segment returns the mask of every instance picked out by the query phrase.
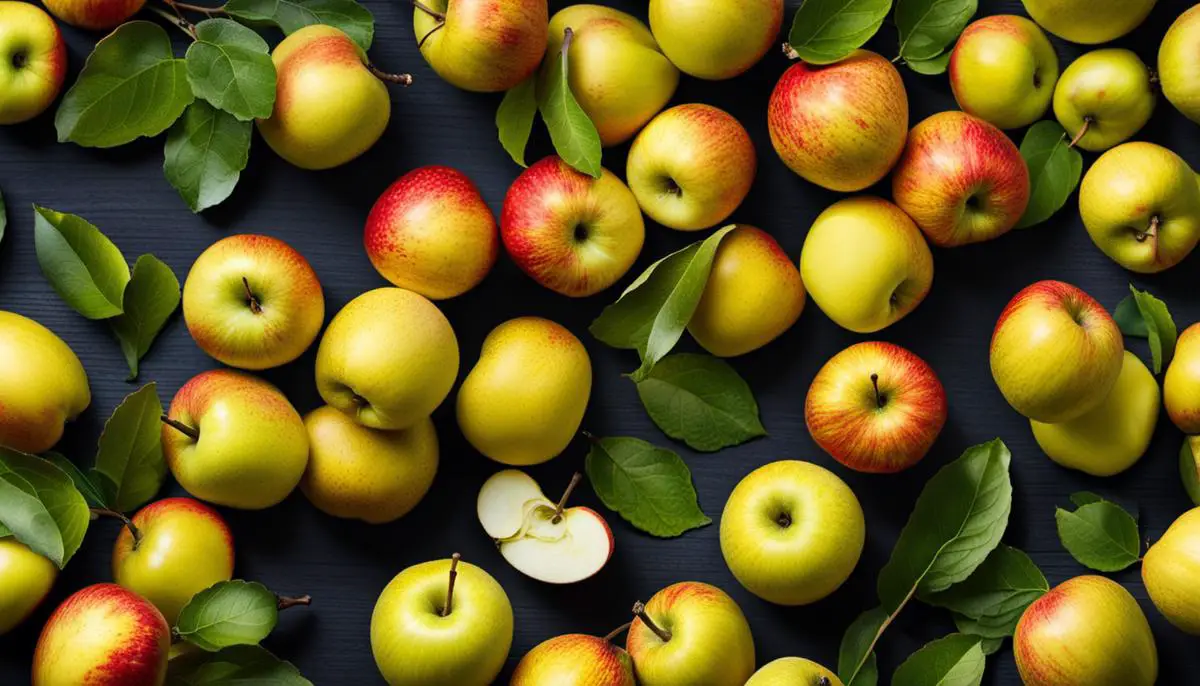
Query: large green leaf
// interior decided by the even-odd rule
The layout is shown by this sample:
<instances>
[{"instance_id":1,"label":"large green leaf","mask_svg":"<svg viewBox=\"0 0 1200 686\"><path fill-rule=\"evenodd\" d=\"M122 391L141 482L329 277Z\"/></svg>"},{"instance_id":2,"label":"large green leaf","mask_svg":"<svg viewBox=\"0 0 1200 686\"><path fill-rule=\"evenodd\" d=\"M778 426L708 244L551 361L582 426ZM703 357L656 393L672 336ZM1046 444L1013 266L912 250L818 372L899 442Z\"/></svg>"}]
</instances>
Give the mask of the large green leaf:
<instances>
[{"instance_id":1,"label":"large green leaf","mask_svg":"<svg viewBox=\"0 0 1200 686\"><path fill-rule=\"evenodd\" d=\"M233 192L248 161L252 130L252 124L213 107L206 102L197 99L168 133L165 146L164 175L194 213L222 203Z\"/></svg>"},{"instance_id":2,"label":"large green leaf","mask_svg":"<svg viewBox=\"0 0 1200 686\"><path fill-rule=\"evenodd\" d=\"M278 601L275 595L260 583L233 580L218 583L194 596L181 611L175 629L180 638L207 651L214 652L234 645L255 645L268 636L278 622Z\"/></svg>"},{"instance_id":3,"label":"large green leaf","mask_svg":"<svg viewBox=\"0 0 1200 686\"><path fill-rule=\"evenodd\" d=\"M978 0L896 0L895 19L900 41L899 55L907 61L921 62L935 59L946 52L966 26L978 8Z\"/></svg>"},{"instance_id":4,"label":"large green leaf","mask_svg":"<svg viewBox=\"0 0 1200 686\"><path fill-rule=\"evenodd\" d=\"M527 166L525 160L525 151L538 110L538 103L536 90L537 76L534 75L507 91L497 111L496 122L499 139L504 149L517 164L523 167Z\"/></svg>"},{"instance_id":5,"label":"large green leaf","mask_svg":"<svg viewBox=\"0 0 1200 686\"><path fill-rule=\"evenodd\" d=\"M1123 333L1128 336L1147 338L1152 358L1152 367L1155 374L1160 374L1173 357L1178 335L1177 327L1165 303L1148 292L1138 290L1130 284L1131 294L1121 301L1114 311L1114 319Z\"/></svg>"},{"instance_id":6,"label":"large green leaf","mask_svg":"<svg viewBox=\"0 0 1200 686\"><path fill-rule=\"evenodd\" d=\"M69 476L77 489L84 498L89 507L105 509L111 509L112 506L106 494L89 474L84 473L80 468L64 456L56 452L49 452L44 454L45 458Z\"/></svg>"},{"instance_id":7,"label":"large green leaf","mask_svg":"<svg viewBox=\"0 0 1200 686\"><path fill-rule=\"evenodd\" d=\"M536 94L539 110L550 134L553 145L560 158L577 170L596 178L600 178L602 171L601 163L602 153L601 139L594 124L579 104L570 88L568 61L569 49L573 41L571 29L567 28L559 55L549 55L543 65L544 72Z\"/></svg>"},{"instance_id":8,"label":"large green leaf","mask_svg":"<svg viewBox=\"0 0 1200 686\"><path fill-rule=\"evenodd\" d=\"M793 51L804 61L815 64L827 64L840 61L865 44L880 28L892 7L892 0L804 0L795 14L789 36L789 43Z\"/></svg>"},{"instance_id":9,"label":"large green leaf","mask_svg":"<svg viewBox=\"0 0 1200 686\"><path fill-rule=\"evenodd\" d=\"M1064 129L1056 121L1044 120L1036 123L1028 129L1019 148L1029 170L1030 188L1030 198L1025 211L1017 225L1019 229L1043 223L1064 206L1078 185L1082 174L1083 159L1081 154L1069 145L1069 139Z\"/></svg>"},{"instance_id":10,"label":"large green leaf","mask_svg":"<svg viewBox=\"0 0 1200 686\"><path fill-rule=\"evenodd\" d=\"M229 647L214 653L200 653L186 654L169 661L167 669L166 686L313 686L291 663L281 660L259 645L239 645Z\"/></svg>"},{"instance_id":11,"label":"large green leaf","mask_svg":"<svg viewBox=\"0 0 1200 686\"><path fill-rule=\"evenodd\" d=\"M606 507L615 511L637 528L658 537L675 537L688 530L708 525L712 521L700 510L689 470L677 454L635 438L620 437L595 440L585 462L586 471L593 488Z\"/></svg>"},{"instance_id":12,"label":"large green leaf","mask_svg":"<svg viewBox=\"0 0 1200 686\"><path fill-rule=\"evenodd\" d=\"M1138 561L1141 547L1136 519L1115 503L1104 500L1084 504L1072 512L1059 507L1056 511L1055 518L1060 540L1069 553L1081 564L1095 570L1105 572L1115 572L1126 568Z\"/></svg>"},{"instance_id":13,"label":"large green leaf","mask_svg":"<svg viewBox=\"0 0 1200 686\"><path fill-rule=\"evenodd\" d=\"M230 19L215 18L203 21L196 25L196 39L187 50L186 57L188 79L196 96L243 121L271 117L276 95L276 74L267 43L254 31Z\"/></svg>"},{"instance_id":14,"label":"large green leaf","mask_svg":"<svg viewBox=\"0 0 1200 686\"><path fill-rule=\"evenodd\" d=\"M123 293L130 279L129 267L119 249L97 228L80 217L34 205L35 249L41 270L54 289L65 302L80 314L90 319L106 319L120 314L123 310Z\"/></svg>"},{"instance_id":15,"label":"large green leaf","mask_svg":"<svg viewBox=\"0 0 1200 686\"><path fill-rule=\"evenodd\" d=\"M45 556L61 568L66 565L81 545L90 521L88 505L68 475L47 460L6 448L0 447L0 522L20 540L36 552Z\"/></svg>"},{"instance_id":16,"label":"large green leaf","mask_svg":"<svg viewBox=\"0 0 1200 686\"><path fill-rule=\"evenodd\" d=\"M139 362L145 355L170 316L179 306L181 298L180 284L170 267L154 256L147 253L138 258L123 297L124 313L110 321L130 370L129 380L135 379L139 371Z\"/></svg>"},{"instance_id":17,"label":"large green leaf","mask_svg":"<svg viewBox=\"0 0 1200 686\"><path fill-rule=\"evenodd\" d=\"M255 24L275 25L287 35L309 25L322 24L333 26L343 31L365 51L371 47L374 30L374 20L371 12L354 0L229 0L223 7L224 11L234 18Z\"/></svg>"},{"instance_id":18,"label":"large green leaf","mask_svg":"<svg viewBox=\"0 0 1200 686\"><path fill-rule=\"evenodd\" d=\"M976 629L968 633L990 638L1002 638L1012 635L1018 621L1026 608L1049 590L1049 584L1041 571L1025 552L1009 546L999 545L967 579L941 592L922 596L921 601L945 608L974 620Z\"/></svg>"},{"instance_id":19,"label":"large green leaf","mask_svg":"<svg viewBox=\"0 0 1200 686\"><path fill-rule=\"evenodd\" d=\"M927 60L917 60L913 59L905 60L905 64L913 71L919 74L926 75L937 75L945 73L947 70L951 53L947 52Z\"/></svg>"},{"instance_id":20,"label":"large green leaf","mask_svg":"<svg viewBox=\"0 0 1200 686\"><path fill-rule=\"evenodd\" d=\"M695 450L710 452L742 443L767 434L759 419L758 406L749 386L727 362L708 355L679 353L663 358L637 386L639 396L650 417L668 436L684 442Z\"/></svg>"},{"instance_id":21,"label":"large green leaf","mask_svg":"<svg viewBox=\"0 0 1200 686\"><path fill-rule=\"evenodd\" d=\"M891 619L888 613L880 606L862 613L845 631L839 649L837 674L845 686L875 686L878 680L877 658L873 648L875 643Z\"/></svg>"},{"instance_id":22,"label":"large green leaf","mask_svg":"<svg viewBox=\"0 0 1200 686\"><path fill-rule=\"evenodd\" d=\"M161 486L167 470L162 448L160 418L164 411L157 395L156 383L151 382L127 397L116 409L106 423L100 438L95 470L108 478L116 486L113 509L122 512L132 511L152 499Z\"/></svg>"},{"instance_id":23,"label":"large green leaf","mask_svg":"<svg viewBox=\"0 0 1200 686\"><path fill-rule=\"evenodd\" d=\"M953 634L926 644L896 669L891 682L892 686L978 686L982 680L986 662L979 637L961 634Z\"/></svg>"}]
</instances>

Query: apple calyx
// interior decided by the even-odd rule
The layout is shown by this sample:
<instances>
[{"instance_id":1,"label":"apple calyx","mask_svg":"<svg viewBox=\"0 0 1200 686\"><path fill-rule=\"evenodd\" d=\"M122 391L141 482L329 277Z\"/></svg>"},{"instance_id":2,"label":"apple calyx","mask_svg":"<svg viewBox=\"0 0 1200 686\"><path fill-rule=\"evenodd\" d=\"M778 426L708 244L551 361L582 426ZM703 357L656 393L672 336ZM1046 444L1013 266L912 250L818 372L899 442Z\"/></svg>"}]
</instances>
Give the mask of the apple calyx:
<instances>
[{"instance_id":1,"label":"apple calyx","mask_svg":"<svg viewBox=\"0 0 1200 686\"><path fill-rule=\"evenodd\" d=\"M451 563L449 573L449 577L446 600L444 605L439 612L440 617L448 617L451 613L453 598L453 593L457 576L457 566L462 556L457 552L451 555Z\"/></svg>"},{"instance_id":2,"label":"apple calyx","mask_svg":"<svg viewBox=\"0 0 1200 686\"><path fill-rule=\"evenodd\" d=\"M1149 226L1145 232L1135 231L1135 240L1140 243L1144 242L1148 239L1156 238L1161 221L1158 215L1154 215L1150 217Z\"/></svg>"},{"instance_id":3,"label":"apple calyx","mask_svg":"<svg viewBox=\"0 0 1200 686\"><path fill-rule=\"evenodd\" d=\"M307 606L311 605L312 599L310 595L306 594L298 597L282 596L277 596L277 610L282 611L297 606Z\"/></svg>"},{"instance_id":4,"label":"apple calyx","mask_svg":"<svg viewBox=\"0 0 1200 686\"><path fill-rule=\"evenodd\" d=\"M256 315L261 314L263 310L260 302L253 292L248 281L247 277L243 276L242 279L244 290L248 305L252 313Z\"/></svg>"},{"instance_id":5,"label":"apple calyx","mask_svg":"<svg viewBox=\"0 0 1200 686\"><path fill-rule=\"evenodd\" d=\"M142 535L138 527L132 521L129 517L122 513L108 508L90 508L90 512L93 517L105 516L114 518L120 520L124 526L128 529L133 539L133 549L137 551L142 539Z\"/></svg>"},{"instance_id":6,"label":"apple calyx","mask_svg":"<svg viewBox=\"0 0 1200 686\"><path fill-rule=\"evenodd\" d=\"M165 414L160 415L161 422L185 435L195 441L200 440L200 433L198 429L177 420L171 418Z\"/></svg>"},{"instance_id":7,"label":"apple calyx","mask_svg":"<svg viewBox=\"0 0 1200 686\"><path fill-rule=\"evenodd\" d=\"M645 605L640 601L636 601L632 608L632 613L645 624L645 626L649 629L661 640L665 643L670 641L673 637L670 631L660 627L651 619L646 611Z\"/></svg>"},{"instance_id":8,"label":"apple calyx","mask_svg":"<svg viewBox=\"0 0 1200 686\"><path fill-rule=\"evenodd\" d=\"M878 374L873 372L870 376L874 391L876 405L878 409L882 409L886 406L888 399L887 394L880 391L878 380Z\"/></svg>"},{"instance_id":9,"label":"apple calyx","mask_svg":"<svg viewBox=\"0 0 1200 686\"><path fill-rule=\"evenodd\" d=\"M1083 122L1082 126L1069 143L1068 147L1073 149L1087 133L1091 124L1095 122L1095 118L1090 115L1083 116Z\"/></svg>"}]
</instances>

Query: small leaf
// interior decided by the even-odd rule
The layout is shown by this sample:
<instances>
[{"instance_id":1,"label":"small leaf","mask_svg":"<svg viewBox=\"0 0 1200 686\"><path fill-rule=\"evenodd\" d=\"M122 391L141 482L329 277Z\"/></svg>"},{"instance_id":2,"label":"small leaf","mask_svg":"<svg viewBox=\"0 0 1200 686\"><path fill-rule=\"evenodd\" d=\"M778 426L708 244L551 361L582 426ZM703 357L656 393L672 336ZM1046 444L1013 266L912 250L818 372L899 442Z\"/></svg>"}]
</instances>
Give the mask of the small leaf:
<instances>
[{"instance_id":1,"label":"small leaf","mask_svg":"<svg viewBox=\"0 0 1200 686\"><path fill-rule=\"evenodd\" d=\"M239 121L232 115L214 108L206 102L198 100L189 106L182 117L169 131L165 147L164 174L193 212L198 212L221 203L233 192L248 161L252 126L250 122Z\"/></svg>"},{"instance_id":2,"label":"small leaf","mask_svg":"<svg viewBox=\"0 0 1200 686\"><path fill-rule=\"evenodd\" d=\"M80 547L90 522L90 513L86 502L68 475L46 460L0 446L0 523L32 550L46 557L62 569Z\"/></svg>"},{"instance_id":3,"label":"small leaf","mask_svg":"<svg viewBox=\"0 0 1200 686\"><path fill-rule=\"evenodd\" d=\"M1165 303L1146 291L1140 291L1130 285L1131 295L1123 299L1114 311L1114 319L1123 333L1129 336L1147 338L1151 353L1154 373L1159 374L1170 361L1173 356L1177 340L1177 328Z\"/></svg>"},{"instance_id":4,"label":"small leaf","mask_svg":"<svg viewBox=\"0 0 1200 686\"><path fill-rule=\"evenodd\" d=\"M111 508L109 500L104 492L90 476L82 471L72 462L64 456L56 452L47 452L44 457L70 477L75 486L84 498L89 507L107 509Z\"/></svg>"},{"instance_id":5,"label":"small leaf","mask_svg":"<svg viewBox=\"0 0 1200 686\"><path fill-rule=\"evenodd\" d=\"M689 530L710 524L711 520L700 510L689 470L677 454L635 438L620 437L594 440L585 462L586 472L594 490L606 507L617 512L635 527L652 535L665 538L678 536Z\"/></svg>"},{"instance_id":6,"label":"small leaf","mask_svg":"<svg viewBox=\"0 0 1200 686\"><path fill-rule=\"evenodd\" d=\"M161 486L167 470L162 448L160 418L163 412L155 383L151 382L127 397L116 409L106 423L100 438L95 469L110 480L116 488L112 508L121 512L131 512L153 498Z\"/></svg>"},{"instance_id":7,"label":"small leaf","mask_svg":"<svg viewBox=\"0 0 1200 686\"><path fill-rule=\"evenodd\" d=\"M940 75L947 71L951 55L950 50L927 60L921 60L909 59L905 60L906 65L913 71L919 74L926 75Z\"/></svg>"},{"instance_id":8,"label":"small leaf","mask_svg":"<svg viewBox=\"0 0 1200 686\"><path fill-rule=\"evenodd\" d=\"M118 248L94 226L82 218L35 205L35 250L41 270L54 289L65 302L80 314L90 319L105 319L121 314L123 306L123 294L130 277L128 265Z\"/></svg>"},{"instance_id":9,"label":"small leaf","mask_svg":"<svg viewBox=\"0 0 1200 686\"><path fill-rule=\"evenodd\" d=\"M147 21L131 21L120 26L97 43L76 82L61 100L55 119L59 142L70 141L85 147L111 147L125 144L143 136L152 137L166 130L180 115L194 97L187 79L185 60L175 58L169 37L162 27Z\"/></svg>"},{"instance_id":10,"label":"small leaf","mask_svg":"<svg viewBox=\"0 0 1200 686\"><path fill-rule=\"evenodd\" d=\"M1049 590L1049 585L1041 571L1025 552L1015 548L1000 544L985 560L970 577L944 591L922 597L923 602L948 609L973 621L973 630L963 632L990 638L1000 638L1012 635L1016 625L1026 608Z\"/></svg>"},{"instance_id":11,"label":"small leaf","mask_svg":"<svg viewBox=\"0 0 1200 686\"><path fill-rule=\"evenodd\" d=\"M224 11L233 18L257 25L264 24L276 26L286 34L290 34L306 26L314 24L324 24L336 27L344 32L365 51L371 47L374 30L374 20L371 12L354 0L230 0L223 7Z\"/></svg>"},{"instance_id":12,"label":"small leaf","mask_svg":"<svg viewBox=\"0 0 1200 686\"><path fill-rule=\"evenodd\" d=\"M952 634L943 638L928 643L910 657L896 669L891 682L892 686L977 686L981 683L986 663L979 637L961 634Z\"/></svg>"},{"instance_id":13,"label":"small leaf","mask_svg":"<svg viewBox=\"0 0 1200 686\"><path fill-rule=\"evenodd\" d=\"M1064 547L1081 564L1097 571L1112 572L1123 570L1138 561L1140 554L1140 544L1137 523L1133 516L1114 503L1107 501L1101 501L1084 505L1073 512L1061 508L1057 509L1055 518L1059 537Z\"/></svg>"},{"instance_id":14,"label":"small leaf","mask_svg":"<svg viewBox=\"0 0 1200 686\"><path fill-rule=\"evenodd\" d=\"M748 385L727 362L708 355L680 353L663 358L637 386L638 394L651 419L670 437L684 442L695 450L710 452L736 445L767 434L759 419L758 406Z\"/></svg>"},{"instance_id":15,"label":"small leaf","mask_svg":"<svg viewBox=\"0 0 1200 686\"><path fill-rule=\"evenodd\" d=\"M514 161L522 167L526 167L525 152L538 108L536 88L537 78L535 74L507 91L497 111L496 122L499 139L503 147Z\"/></svg>"},{"instance_id":16,"label":"small leaf","mask_svg":"<svg viewBox=\"0 0 1200 686\"><path fill-rule=\"evenodd\" d=\"M948 49L962 32L978 8L978 0L896 0L895 19L900 41L899 55L907 61L921 61L932 60L943 54L948 54Z\"/></svg>"},{"instance_id":17,"label":"small leaf","mask_svg":"<svg viewBox=\"0 0 1200 686\"><path fill-rule=\"evenodd\" d=\"M804 0L794 16L788 40L791 47L801 60L814 64L830 64L841 60L866 43L880 28L891 9L892 0Z\"/></svg>"},{"instance_id":18,"label":"small leaf","mask_svg":"<svg viewBox=\"0 0 1200 686\"><path fill-rule=\"evenodd\" d=\"M1181 447L1180 453L1179 466L1182 480L1186 491L1193 504L1200 506L1200 467L1197 463L1195 455L1193 441L1200 442L1200 438L1192 437L1186 437Z\"/></svg>"},{"instance_id":19,"label":"small leaf","mask_svg":"<svg viewBox=\"0 0 1200 686\"><path fill-rule=\"evenodd\" d=\"M225 648L215 653L196 653L184 655L171 660L167 667L166 686L313 686L291 663L279 659L259 645L239 645Z\"/></svg>"},{"instance_id":20,"label":"small leaf","mask_svg":"<svg viewBox=\"0 0 1200 686\"><path fill-rule=\"evenodd\" d=\"M541 86L536 89L538 108L549 132L556 152L565 162L580 172L599 178L602 172L601 162L602 154L601 140L594 124L578 103L570 88L568 64L569 49L573 41L571 29L567 27L560 53L545 60Z\"/></svg>"},{"instance_id":21,"label":"small leaf","mask_svg":"<svg viewBox=\"0 0 1200 686\"><path fill-rule=\"evenodd\" d=\"M1081 507L1093 503L1104 501L1104 498L1090 491L1080 491L1074 493L1069 496L1070 501L1078 507Z\"/></svg>"},{"instance_id":22,"label":"small leaf","mask_svg":"<svg viewBox=\"0 0 1200 686\"><path fill-rule=\"evenodd\" d=\"M1142 316L1137 304L1132 295L1123 298L1114 310L1113 317L1122 333L1127 336L1143 338L1148 338L1149 334L1148 323Z\"/></svg>"},{"instance_id":23,"label":"small leaf","mask_svg":"<svg viewBox=\"0 0 1200 686\"><path fill-rule=\"evenodd\" d=\"M1082 172L1083 161L1082 156L1077 150L1069 146L1069 139L1065 130L1056 121L1044 120L1036 123L1029 128L1022 141L1020 151L1028 167L1031 193L1027 207L1016 227L1024 228L1043 223L1061 209L1078 186Z\"/></svg>"},{"instance_id":24,"label":"small leaf","mask_svg":"<svg viewBox=\"0 0 1200 686\"><path fill-rule=\"evenodd\" d=\"M124 292L124 313L110 321L130 370L130 381L138 376L140 359L145 355L170 316L180 304L181 294L179 282L170 267L151 254L140 256L134 266L131 279Z\"/></svg>"},{"instance_id":25,"label":"small leaf","mask_svg":"<svg viewBox=\"0 0 1200 686\"><path fill-rule=\"evenodd\" d=\"M276 94L276 71L269 52L269 46L256 32L232 20L217 18L202 21L196 25L196 39L186 51L187 77L196 96L243 121L271 117Z\"/></svg>"},{"instance_id":26,"label":"small leaf","mask_svg":"<svg viewBox=\"0 0 1200 686\"><path fill-rule=\"evenodd\" d=\"M255 645L267 637L277 624L278 618L277 596L260 583L234 580L217 583L195 595L181 611L175 630L181 638L209 652L213 652L235 645Z\"/></svg>"},{"instance_id":27,"label":"small leaf","mask_svg":"<svg viewBox=\"0 0 1200 686\"><path fill-rule=\"evenodd\" d=\"M876 607L861 614L847 629L840 644L837 670L840 680L847 686L875 686L878 680L877 659L872 647L888 621L888 613L881 607Z\"/></svg>"}]
</instances>

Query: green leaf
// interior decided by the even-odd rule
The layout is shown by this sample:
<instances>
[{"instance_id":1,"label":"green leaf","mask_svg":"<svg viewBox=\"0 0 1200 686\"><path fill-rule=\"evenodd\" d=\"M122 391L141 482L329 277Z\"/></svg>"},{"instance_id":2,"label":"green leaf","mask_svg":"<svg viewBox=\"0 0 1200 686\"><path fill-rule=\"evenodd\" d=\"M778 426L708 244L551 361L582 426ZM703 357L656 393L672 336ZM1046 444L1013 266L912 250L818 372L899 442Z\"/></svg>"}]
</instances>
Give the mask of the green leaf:
<instances>
[{"instance_id":1,"label":"green leaf","mask_svg":"<svg viewBox=\"0 0 1200 686\"><path fill-rule=\"evenodd\" d=\"M499 139L503 147L514 161L522 167L526 167L525 151L538 108L537 89L537 76L533 75L507 91L497 111L496 122Z\"/></svg>"},{"instance_id":2,"label":"green leaf","mask_svg":"<svg viewBox=\"0 0 1200 686\"><path fill-rule=\"evenodd\" d=\"M1019 229L1043 223L1061 209L1078 186L1082 172L1083 160L1079 151L1069 146L1069 139L1065 130L1056 121L1044 120L1033 124L1026 133L1019 148L1029 170L1031 195L1026 209L1017 225Z\"/></svg>"},{"instance_id":3,"label":"green leaf","mask_svg":"<svg viewBox=\"0 0 1200 686\"><path fill-rule=\"evenodd\" d=\"M875 686L878 680L877 660L873 645L889 620L888 613L881 607L876 607L861 614L847 629L840 644L837 671L839 677L845 686Z\"/></svg>"},{"instance_id":4,"label":"green leaf","mask_svg":"<svg viewBox=\"0 0 1200 686\"><path fill-rule=\"evenodd\" d=\"M919 60L911 59L905 60L906 65L913 71L919 74L926 75L939 75L947 72L949 61L952 53L948 51L927 60Z\"/></svg>"},{"instance_id":5,"label":"green leaf","mask_svg":"<svg viewBox=\"0 0 1200 686\"><path fill-rule=\"evenodd\" d=\"M1009 546L999 545L967 579L941 592L921 597L921 601L948 609L973 621L974 629L968 633L989 638L1000 638L1012 635L1018 621L1027 607L1049 590L1049 584L1041 571L1025 552Z\"/></svg>"},{"instance_id":6,"label":"green leaf","mask_svg":"<svg viewBox=\"0 0 1200 686\"><path fill-rule=\"evenodd\" d=\"M977 10L978 0L896 0L895 19L900 41L899 55L906 60L915 61L932 60L945 53L961 33Z\"/></svg>"},{"instance_id":7,"label":"green leaf","mask_svg":"<svg viewBox=\"0 0 1200 686\"><path fill-rule=\"evenodd\" d=\"M248 161L251 138L252 124L213 107L206 102L198 100L189 106L182 117L169 131L165 146L164 175L194 213L222 203L233 192Z\"/></svg>"},{"instance_id":8,"label":"green leaf","mask_svg":"<svg viewBox=\"0 0 1200 686\"><path fill-rule=\"evenodd\" d=\"M665 538L678 536L689 530L709 525L711 521L699 508L689 469L677 454L635 438L619 437L595 439L585 461L586 472L594 490L606 507L617 512L635 527L652 535Z\"/></svg>"},{"instance_id":9,"label":"green leaf","mask_svg":"<svg viewBox=\"0 0 1200 686\"><path fill-rule=\"evenodd\" d=\"M1147 338L1151 353L1154 373L1159 374L1170 361L1173 356L1177 340L1177 328L1165 303L1147 292L1138 290L1130 284L1131 294L1120 302L1114 312L1114 318L1123 334L1130 336Z\"/></svg>"},{"instance_id":10,"label":"green leaf","mask_svg":"<svg viewBox=\"0 0 1200 686\"><path fill-rule=\"evenodd\" d=\"M1081 491L1073 493L1069 497L1070 501L1078 507L1081 507L1092 503L1104 501L1104 498L1093 492L1087 491Z\"/></svg>"},{"instance_id":11,"label":"green leaf","mask_svg":"<svg viewBox=\"0 0 1200 686\"><path fill-rule=\"evenodd\" d=\"M651 419L670 437L682 441L695 450L710 452L736 445L767 434L759 419L758 405L748 385L727 362L708 355L680 353L663 358L637 386L639 396Z\"/></svg>"},{"instance_id":12,"label":"green leaf","mask_svg":"<svg viewBox=\"0 0 1200 686\"><path fill-rule=\"evenodd\" d=\"M0 522L33 551L45 556L61 568L67 564L81 545L90 521L90 513L86 502L68 475L47 460L0 446Z\"/></svg>"},{"instance_id":13,"label":"green leaf","mask_svg":"<svg viewBox=\"0 0 1200 686\"><path fill-rule=\"evenodd\" d=\"M1012 504L1012 488L1009 472L1011 454L1002 441L996 440L968 448L960 458L942 468L926 484L878 580L878 594L885 610L896 611L915 590L920 597L942 591L968 578L996 547L1007 525Z\"/></svg>"},{"instance_id":14,"label":"green leaf","mask_svg":"<svg viewBox=\"0 0 1200 686\"><path fill-rule=\"evenodd\" d=\"M109 498L97 483L87 474L82 471L72 462L64 456L56 452L47 452L44 457L70 477L76 488L84 498L89 507L93 507L105 509L111 509Z\"/></svg>"},{"instance_id":15,"label":"green leaf","mask_svg":"<svg viewBox=\"0 0 1200 686\"><path fill-rule=\"evenodd\" d=\"M125 144L143 136L152 137L166 130L180 115L194 97L187 79L185 60L175 58L169 37L162 27L149 21L131 21L120 26L97 43L76 82L61 100L55 119L59 142L73 142L86 147L111 147Z\"/></svg>"},{"instance_id":16,"label":"green leaf","mask_svg":"<svg viewBox=\"0 0 1200 686\"><path fill-rule=\"evenodd\" d=\"M276 95L276 74L267 43L254 31L230 19L215 18L202 21L196 25L196 39L188 49L185 56L188 80L196 96L243 121L271 117Z\"/></svg>"},{"instance_id":17,"label":"green leaf","mask_svg":"<svg viewBox=\"0 0 1200 686\"><path fill-rule=\"evenodd\" d=\"M124 292L123 301L124 313L110 321L130 370L130 381L138 376L140 358L145 356L159 332L180 303L181 297L180 285L171 268L151 254L140 256L134 266L131 279Z\"/></svg>"},{"instance_id":18,"label":"green leaf","mask_svg":"<svg viewBox=\"0 0 1200 686\"><path fill-rule=\"evenodd\" d=\"M538 108L550 134L552 143L559 157L575 169L596 178L601 176L602 147L600 137L594 124L578 103L570 88L568 62L569 49L572 43L572 31L567 28L559 55L550 55L544 63L542 82L536 93Z\"/></svg>"},{"instance_id":19,"label":"green leaf","mask_svg":"<svg viewBox=\"0 0 1200 686\"><path fill-rule=\"evenodd\" d=\"M151 499L162 485L167 469L162 449L160 418L163 412L155 383L151 382L127 397L115 410L107 422L99 440L99 447L96 459L96 470L110 480L115 486L113 509L122 512L132 511Z\"/></svg>"},{"instance_id":20,"label":"green leaf","mask_svg":"<svg viewBox=\"0 0 1200 686\"><path fill-rule=\"evenodd\" d=\"M223 7L224 11L233 18L257 25L265 24L278 27L286 34L290 34L306 26L314 24L324 24L336 27L344 32L365 51L371 47L374 30L374 20L371 12L354 0L230 0Z\"/></svg>"},{"instance_id":21,"label":"green leaf","mask_svg":"<svg viewBox=\"0 0 1200 686\"><path fill-rule=\"evenodd\" d=\"M788 40L791 47L802 60L814 64L830 64L841 60L866 43L878 30L891 10L892 0L804 0L794 17Z\"/></svg>"},{"instance_id":22,"label":"green leaf","mask_svg":"<svg viewBox=\"0 0 1200 686\"><path fill-rule=\"evenodd\" d=\"M1186 437L1181 447L1179 463L1180 471L1185 490L1194 504L1200 506L1200 467L1197 463L1192 445L1192 437Z\"/></svg>"},{"instance_id":23,"label":"green leaf","mask_svg":"<svg viewBox=\"0 0 1200 686\"><path fill-rule=\"evenodd\" d=\"M129 267L119 249L97 228L80 217L34 205L35 247L38 261L44 275L61 298L78 313L90 319L105 319L121 314L123 309L123 294L130 277Z\"/></svg>"},{"instance_id":24,"label":"green leaf","mask_svg":"<svg viewBox=\"0 0 1200 686\"><path fill-rule=\"evenodd\" d=\"M1127 336L1143 338L1148 338L1149 334L1148 322L1142 316L1137 304L1132 295L1123 298L1118 304L1113 313L1113 317L1122 333Z\"/></svg>"},{"instance_id":25,"label":"green leaf","mask_svg":"<svg viewBox=\"0 0 1200 686\"><path fill-rule=\"evenodd\" d=\"M226 648L214 653L195 653L172 659L167 666L166 686L313 686L291 663L279 659L259 645L239 645Z\"/></svg>"},{"instance_id":26,"label":"green leaf","mask_svg":"<svg viewBox=\"0 0 1200 686\"><path fill-rule=\"evenodd\" d=\"M1058 507L1055 516L1057 529L1060 540L1069 553L1081 564L1097 571L1108 572L1120 571L1137 562L1140 556L1140 544L1137 523L1134 517L1113 502L1101 501L1084 505L1073 512Z\"/></svg>"},{"instance_id":27,"label":"green leaf","mask_svg":"<svg viewBox=\"0 0 1200 686\"><path fill-rule=\"evenodd\" d=\"M961 634L952 634L943 638L928 643L911 656L896 669L891 682L892 686L977 686L981 683L986 663L979 637Z\"/></svg>"},{"instance_id":28,"label":"green leaf","mask_svg":"<svg viewBox=\"0 0 1200 686\"><path fill-rule=\"evenodd\" d=\"M214 652L234 645L255 645L267 637L278 622L278 598L261 583L233 580L218 583L195 595L181 611L176 626L176 631L181 638L207 651Z\"/></svg>"}]
</instances>

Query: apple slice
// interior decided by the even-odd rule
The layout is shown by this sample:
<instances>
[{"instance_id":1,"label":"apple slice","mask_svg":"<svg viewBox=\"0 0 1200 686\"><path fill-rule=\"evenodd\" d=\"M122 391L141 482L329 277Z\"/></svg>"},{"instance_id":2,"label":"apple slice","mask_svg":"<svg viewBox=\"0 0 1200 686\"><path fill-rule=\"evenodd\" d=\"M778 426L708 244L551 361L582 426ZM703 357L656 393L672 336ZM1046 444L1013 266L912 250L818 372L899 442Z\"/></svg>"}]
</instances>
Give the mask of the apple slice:
<instances>
[{"instance_id":1,"label":"apple slice","mask_svg":"<svg viewBox=\"0 0 1200 686\"><path fill-rule=\"evenodd\" d=\"M486 481L479 493L477 500L477 513L479 520L490 537L499 541L519 535L532 509L539 504L555 509L555 504L546 498L536 481L523 472L513 469L507 469L496 473Z\"/></svg>"}]
</instances>

